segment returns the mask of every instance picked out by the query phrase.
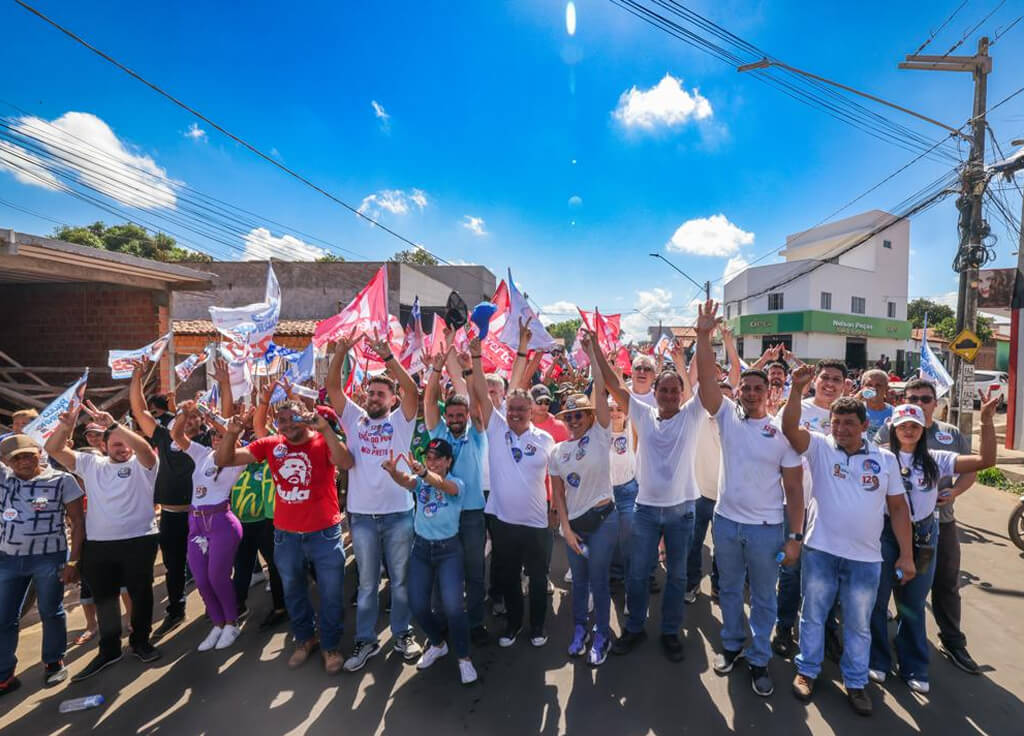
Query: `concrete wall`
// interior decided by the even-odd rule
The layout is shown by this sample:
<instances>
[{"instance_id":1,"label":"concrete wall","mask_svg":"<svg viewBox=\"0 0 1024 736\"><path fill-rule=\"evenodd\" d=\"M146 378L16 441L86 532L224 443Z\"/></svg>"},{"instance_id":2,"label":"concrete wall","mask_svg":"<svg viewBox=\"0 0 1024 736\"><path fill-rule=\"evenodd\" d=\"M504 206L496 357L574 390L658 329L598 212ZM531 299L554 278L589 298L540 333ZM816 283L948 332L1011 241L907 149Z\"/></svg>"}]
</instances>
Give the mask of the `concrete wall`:
<instances>
[{"instance_id":1,"label":"concrete wall","mask_svg":"<svg viewBox=\"0 0 1024 736\"><path fill-rule=\"evenodd\" d=\"M322 319L337 313L368 283L381 266L381 262L355 262L327 263L274 261L274 270L282 291L282 319ZM452 289L459 291L470 307L492 296L495 288L495 278L486 268L479 266L412 266L390 262L388 266L389 310L398 316L400 304L410 304L418 293L423 307L442 307ZM266 261L220 262L195 264L219 277L214 289L206 292L175 292L171 315L175 320L209 319L209 306L234 307L262 301L265 295Z\"/></svg>"}]
</instances>

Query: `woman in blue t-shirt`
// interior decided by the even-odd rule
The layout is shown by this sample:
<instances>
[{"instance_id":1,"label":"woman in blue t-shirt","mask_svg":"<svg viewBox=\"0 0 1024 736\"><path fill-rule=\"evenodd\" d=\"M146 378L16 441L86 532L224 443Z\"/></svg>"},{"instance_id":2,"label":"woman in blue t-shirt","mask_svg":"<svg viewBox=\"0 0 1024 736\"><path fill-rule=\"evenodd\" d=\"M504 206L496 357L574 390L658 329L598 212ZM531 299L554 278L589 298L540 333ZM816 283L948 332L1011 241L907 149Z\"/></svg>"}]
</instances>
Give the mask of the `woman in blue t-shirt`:
<instances>
[{"instance_id":1,"label":"woman in blue t-shirt","mask_svg":"<svg viewBox=\"0 0 1024 736\"><path fill-rule=\"evenodd\" d=\"M446 440L438 438L429 441L424 457L425 465L401 455L396 458L393 452L381 466L397 483L413 492L416 504L414 523L415 534L410 557L408 576L408 593L410 609L429 640L430 645L420 658L416 668L424 670L449 652L444 635L446 626L432 610L432 594L436 581L439 586L448 631L458 660L461 682L467 684L477 681L477 673L469 657L469 627L464 602L464 572L463 551L458 534L464 487L461 480L448 475L453 461L452 447ZM397 470L397 460L404 460L414 475Z\"/></svg>"}]
</instances>

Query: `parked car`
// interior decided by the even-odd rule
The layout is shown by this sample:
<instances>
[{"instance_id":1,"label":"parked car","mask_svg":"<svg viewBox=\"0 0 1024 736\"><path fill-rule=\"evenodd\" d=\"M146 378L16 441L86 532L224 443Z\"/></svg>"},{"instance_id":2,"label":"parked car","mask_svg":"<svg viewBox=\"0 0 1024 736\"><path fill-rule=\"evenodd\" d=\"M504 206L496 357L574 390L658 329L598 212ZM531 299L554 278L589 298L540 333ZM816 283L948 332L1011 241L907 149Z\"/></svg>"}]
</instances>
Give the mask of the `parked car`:
<instances>
[{"instance_id":1,"label":"parked car","mask_svg":"<svg viewBox=\"0 0 1024 736\"><path fill-rule=\"evenodd\" d=\"M998 409L1005 409L1008 393L1008 375L1004 372L996 371L976 370L974 374L975 390L988 398L998 393L1000 399ZM976 395L974 403L976 408L980 407L980 400Z\"/></svg>"}]
</instances>

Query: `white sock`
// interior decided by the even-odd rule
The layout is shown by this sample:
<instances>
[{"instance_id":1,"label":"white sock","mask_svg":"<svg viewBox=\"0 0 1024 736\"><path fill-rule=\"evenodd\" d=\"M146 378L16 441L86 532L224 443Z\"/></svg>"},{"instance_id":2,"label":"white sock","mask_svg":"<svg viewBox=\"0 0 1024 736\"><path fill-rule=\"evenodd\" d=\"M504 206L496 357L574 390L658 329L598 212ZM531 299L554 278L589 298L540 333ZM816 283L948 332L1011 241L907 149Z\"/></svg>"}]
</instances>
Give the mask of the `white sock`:
<instances>
[{"instance_id":1,"label":"white sock","mask_svg":"<svg viewBox=\"0 0 1024 736\"><path fill-rule=\"evenodd\" d=\"M206 637L198 646L198 651L207 651L213 648L218 642L223 631L223 627L218 626L214 626Z\"/></svg>"},{"instance_id":2,"label":"white sock","mask_svg":"<svg viewBox=\"0 0 1024 736\"><path fill-rule=\"evenodd\" d=\"M232 645L241 633L240 627L232 624L227 624L223 629L215 646L216 649L223 649Z\"/></svg>"}]
</instances>

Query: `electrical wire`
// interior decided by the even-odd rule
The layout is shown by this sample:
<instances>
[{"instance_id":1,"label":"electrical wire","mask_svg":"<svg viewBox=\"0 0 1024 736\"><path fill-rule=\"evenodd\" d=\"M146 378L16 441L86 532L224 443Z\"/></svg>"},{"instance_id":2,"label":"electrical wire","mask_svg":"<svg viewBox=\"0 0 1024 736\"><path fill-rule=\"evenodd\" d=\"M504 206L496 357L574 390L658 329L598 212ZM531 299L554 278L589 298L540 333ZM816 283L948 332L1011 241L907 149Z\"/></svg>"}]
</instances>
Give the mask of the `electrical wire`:
<instances>
[{"instance_id":1,"label":"electrical wire","mask_svg":"<svg viewBox=\"0 0 1024 736\"><path fill-rule=\"evenodd\" d=\"M936 30L931 32L929 36L916 50L913 55L920 54L934 39L954 18L962 8L966 6L969 0L963 0L960 4L942 23Z\"/></svg>"},{"instance_id":2,"label":"electrical wire","mask_svg":"<svg viewBox=\"0 0 1024 736\"><path fill-rule=\"evenodd\" d=\"M1000 0L996 7L973 26L968 29L962 36L943 56L948 56L951 54L965 42L975 31L1005 4L1005 0Z\"/></svg>"}]
</instances>

